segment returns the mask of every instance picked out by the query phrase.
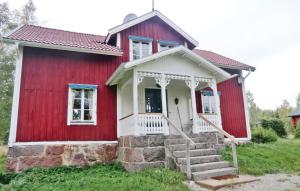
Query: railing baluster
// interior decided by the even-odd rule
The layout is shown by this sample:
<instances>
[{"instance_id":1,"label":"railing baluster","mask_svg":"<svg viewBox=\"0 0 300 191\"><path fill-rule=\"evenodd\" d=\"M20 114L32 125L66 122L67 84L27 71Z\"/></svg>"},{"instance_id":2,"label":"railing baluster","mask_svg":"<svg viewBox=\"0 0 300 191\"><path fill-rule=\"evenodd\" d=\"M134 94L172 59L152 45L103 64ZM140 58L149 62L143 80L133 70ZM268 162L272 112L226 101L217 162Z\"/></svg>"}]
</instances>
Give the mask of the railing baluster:
<instances>
[{"instance_id":1,"label":"railing baluster","mask_svg":"<svg viewBox=\"0 0 300 191\"><path fill-rule=\"evenodd\" d=\"M190 140L187 139L186 142L186 169L187 177L190 181L191 179L191 173L190 158Z\"/></svg>"}]
</instances>

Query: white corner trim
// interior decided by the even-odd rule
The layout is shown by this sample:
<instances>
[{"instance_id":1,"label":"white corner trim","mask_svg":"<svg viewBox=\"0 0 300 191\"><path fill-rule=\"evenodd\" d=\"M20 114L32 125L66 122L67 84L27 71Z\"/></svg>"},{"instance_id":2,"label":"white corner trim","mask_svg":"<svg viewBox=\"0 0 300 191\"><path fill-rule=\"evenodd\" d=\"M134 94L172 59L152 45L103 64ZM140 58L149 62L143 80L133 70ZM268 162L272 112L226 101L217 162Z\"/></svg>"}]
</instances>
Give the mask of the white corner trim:
<instances>
[{"instance_id":1,"label":"white corner trim","mask_svg":"<svg viewBox=\"0 0 300 191\"><path fill-rule=\"evenodd\" d=\"M169 19L158 11L154 10L156 11L151 11L151 12L141 16L128 22L117 26L109 30L106 40L106 44L107 43L112 35L142 22L156 16L158 17L166 23L172 28L188 40L195 46L197 47L199 43L193 38L185 32L179 27L175 24Z\"/></svg>"},{"instance_id":2,"label":"white corner trim","mask_svg":"<svg viewBox=\"0 0 300 191\"><path fill-rule=\"evenodd\" d=\"M121 126L120 125L120 121L119 119L121 118L122 104L121 89L120 85L118 83L117 86L117 137L120 137L120 130Z\"/></svg>"},{"instance_id":3,"label":"white corner trim","mask_svg":"<svg viewBox=\"0 0 300 191\"><path fill-rule=\"evenodd\" d=\"M121 48L121 34L119 33L117 33L116 46L119 48Z\"/></svg>"},{"instance_id":4,"label":"white corner trim","mask_svg":"<svg viewBox=\"0 0 300 191\"><path fill-rule=\"evenodd\" d=\"M243 100L244 106L245 118L246 122L247 136L250 141L252 137L251 136L250 120L249 113L248 103L247 100L245 88L245 80L242 76L242 82L241 84L242 88Z\"/></svg>"},{"instance_id":5,"label":"white corner trim","mask_svg":"<svg viewBox=\"0 0 300 191\"><path fill-rule=\"evenodd\" d=\"M17 44L17 54L18 56L16 64L16 72L14 85L13 98L12 109L11 116L10 127L9 136L8 145L10 145L16 142L17 124L18 119L19 101L20 95L21 77L22 72L23 56L23 47Z\"/></svg>"},{"instance_id":6,"label":"white corner trim","mask_svg":"<svg viewBox=\"0 0 300 191\"><path fill-rule=\"evenodd\" d=\"M18 142L14 143L11 145L9 145L9 147L16 146L36 145L77 145L94 144L116 144L119 142L117 141L43 141L41 142Z\"/></svg>"}]
</instances>

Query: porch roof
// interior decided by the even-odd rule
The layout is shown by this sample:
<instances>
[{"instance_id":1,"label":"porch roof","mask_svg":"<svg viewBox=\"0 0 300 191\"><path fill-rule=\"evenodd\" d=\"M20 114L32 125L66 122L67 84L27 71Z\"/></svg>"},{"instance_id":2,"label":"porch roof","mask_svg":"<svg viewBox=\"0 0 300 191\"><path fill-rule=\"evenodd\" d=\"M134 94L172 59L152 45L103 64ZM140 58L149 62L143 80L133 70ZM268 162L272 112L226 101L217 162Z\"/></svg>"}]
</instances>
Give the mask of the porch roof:
<instances>
[{"instance_id":1,"label":"porch roof","mask_svg":"<svg viewBox=\"0 0 300 191\"><path fill-rule=\"evenodd\" d=\"M194 62L198 63L198 65L203 67L210 71L220 78L221 80L218 81L223 81L228 79L232 77L229 73L216 66L199 55L195 53L182 45L180 46L163 51L159 52L143 58L128 62L122 63L109 78L106 83L106 85L113 85L117 84L120 79L122 79L122 78L127 71L131 70L135 67L150 61L158 59L162 57L174 54L178 54L193 61Z\"/></svg>"}]
</instances>

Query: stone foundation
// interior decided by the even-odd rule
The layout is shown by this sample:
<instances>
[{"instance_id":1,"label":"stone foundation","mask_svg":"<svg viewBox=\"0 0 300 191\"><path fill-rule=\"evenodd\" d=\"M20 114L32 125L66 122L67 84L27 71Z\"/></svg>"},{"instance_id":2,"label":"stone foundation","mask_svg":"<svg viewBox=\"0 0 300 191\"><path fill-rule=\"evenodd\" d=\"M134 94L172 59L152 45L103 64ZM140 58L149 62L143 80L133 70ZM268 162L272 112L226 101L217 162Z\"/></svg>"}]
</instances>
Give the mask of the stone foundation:
<instances>
[{"instance_id":1,"label":"stone foundation","mask_svg":"<svg viewBox=\"0 0 300 191\"><path fill-rule=\"evenodd\" d=\"M67 145L62 144L52 145L30 145L14 146L9 148L8 152L8 156L7 160L6 167L8 171L14 171L18 172L34 167L52 167L65 165L67 166L72 165L81 166L93 164L99 162L103 163L112 161L116 159L117 143L113 144L108 144L94 143L92 144L81 144Z\"/></svg>"},{"instance_id":2,"label":"stone foundation","mask_svg":"<svg viewBox=\"0 0 300 191\"><path fill-rule=\"evenodd\" d=\"M165 165L165 150L164 143L165 139L172 138L181 138L181 136L173 135L166 136L162 135L148 135L146 136L128 136L120 137L118 141L119 142L117 154L118 155L118 159L128 171L133 172L140 171L150 167L161 167ZM193 137L204 136L211 147L218 149L216 150L222 149L221 146L224 142L224 138L217 133L201 133L197 135L195 134L190 136Z\"/></svg>"}]
</instances>

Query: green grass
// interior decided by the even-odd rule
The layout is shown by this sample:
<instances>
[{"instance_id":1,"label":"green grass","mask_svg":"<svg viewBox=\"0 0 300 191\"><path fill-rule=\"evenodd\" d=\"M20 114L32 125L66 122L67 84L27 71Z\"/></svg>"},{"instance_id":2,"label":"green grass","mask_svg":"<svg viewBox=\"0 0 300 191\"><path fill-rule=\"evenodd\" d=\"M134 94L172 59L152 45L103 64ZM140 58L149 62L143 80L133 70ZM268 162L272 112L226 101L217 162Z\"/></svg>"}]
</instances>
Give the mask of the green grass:
<instances>
[{"instance_id":1,"label":"green grass","mask_svg":"<svg viewBox=\"0 0 300 191\"><path fill-rule=\"evenodd\" d=\"M242 173L256 175L260 175L268 173L286 172L287 173L300 173L300 140L280 139L274 143L262 144L253 144L241 145L237 147L238 158L239 168L239 172ZM226 148L225 155L224 153L225 159L230 161L232 160L231 153L231 148Z\"/></svg>"},{"instance_id":2,"label":"green grass","mask_svg":"<svg viewBox=\"0 0 300 191\"><path fill-rule=\"evenodd\" d=\"M184 174L166 169L150 169L137 173L127 173L122 166L118 164L98 164L93 166L81 168L71 167L61 167L49 169L35 168L19 174L15 177L13 177L9 184L3 186L2 190L33 190L54 191L71 190L69 191L84 190L91 191L97 190L101 191L102 190L131 191L140 190L149 191L172 190L184 191L189 189L182 183L185 179Z\"/></svg>"}]
</instances>

